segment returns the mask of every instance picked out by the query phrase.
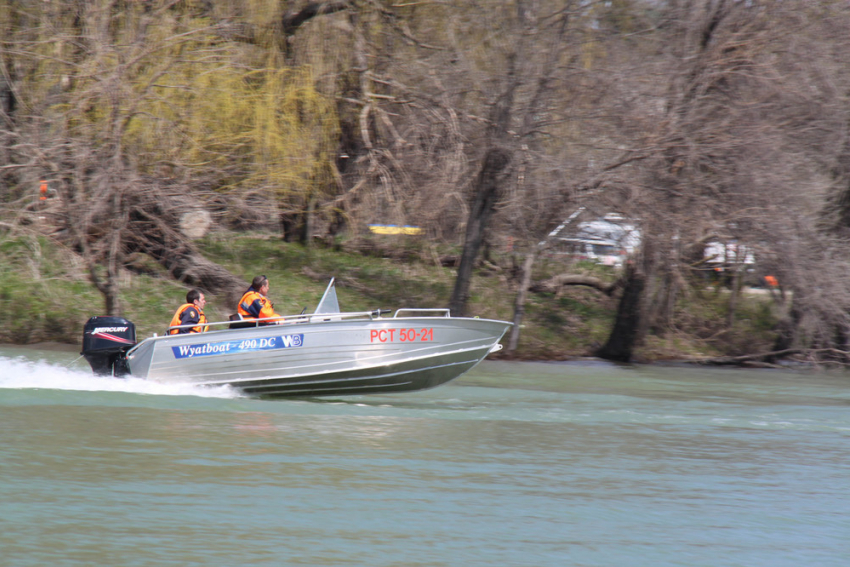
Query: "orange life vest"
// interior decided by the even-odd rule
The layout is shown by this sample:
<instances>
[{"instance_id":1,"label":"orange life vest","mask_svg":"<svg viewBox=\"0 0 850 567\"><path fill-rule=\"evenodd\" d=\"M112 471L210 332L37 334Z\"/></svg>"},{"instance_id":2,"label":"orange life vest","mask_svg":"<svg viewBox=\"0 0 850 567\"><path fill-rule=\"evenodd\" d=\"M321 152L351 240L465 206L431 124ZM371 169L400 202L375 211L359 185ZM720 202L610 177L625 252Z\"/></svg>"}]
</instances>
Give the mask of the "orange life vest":
<instances>
[{"instance_id":1,"label":"orange life vest","mask_svg":"<svg viewBox=\"0 0 850 567\"><path fill-rule=\"evenodd\" d=\"M208 327L204 326L207 320L203 312L198 307L191 303L187 303L180 306L173 317L169 327L179 326L183 324L182 319L183 314L191 308L195 312L187 314L189 319L194 319L197 314L199 326L190 328L170 329L167 334L201 333L207 331Z\"/></svg>"},{"instance_id":2,"label":"orange life vest","mask_svg":"<svg viewBox=\"0 0 850 567\"><path fill-rule=\"evenodd\" d=\"M252 288L250 288L243 296L238 304L237 311L245 320L279 317L278 313L275 313L273 305L268 299ZM274 322L268 321L266 322L261 322L261 324L274 324Z\"/></svg>"}]
</instances>

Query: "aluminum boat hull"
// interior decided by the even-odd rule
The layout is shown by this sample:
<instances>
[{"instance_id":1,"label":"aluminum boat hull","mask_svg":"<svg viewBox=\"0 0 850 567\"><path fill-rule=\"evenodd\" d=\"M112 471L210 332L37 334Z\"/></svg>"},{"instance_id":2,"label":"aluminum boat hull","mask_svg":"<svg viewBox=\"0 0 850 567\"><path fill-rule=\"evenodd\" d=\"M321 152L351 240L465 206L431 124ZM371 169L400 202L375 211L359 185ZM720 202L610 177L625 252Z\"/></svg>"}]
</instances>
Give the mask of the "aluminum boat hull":
<instances>
[{"instance_id":1,"label":"aluminum boat hull","mask_svg":"<svg viewBox=\"0 0 850 567\"><path fill-rule=\"evenodd\" d=\"M221 330L198 334L170 335L146 339L128 351L126 357L129 373L133 376L166 383L188 383L211 386L229 385L251 395L271 398L288 396L305 397L418 391L435 387L455 379L475 366L491 352L501 348L500 340L512 323L485 319L453 317L399 317L397 312L396 317L369 317L346 319L346 314L308 316L294 323L234 330Z\"/></svg>"}]
</instances>

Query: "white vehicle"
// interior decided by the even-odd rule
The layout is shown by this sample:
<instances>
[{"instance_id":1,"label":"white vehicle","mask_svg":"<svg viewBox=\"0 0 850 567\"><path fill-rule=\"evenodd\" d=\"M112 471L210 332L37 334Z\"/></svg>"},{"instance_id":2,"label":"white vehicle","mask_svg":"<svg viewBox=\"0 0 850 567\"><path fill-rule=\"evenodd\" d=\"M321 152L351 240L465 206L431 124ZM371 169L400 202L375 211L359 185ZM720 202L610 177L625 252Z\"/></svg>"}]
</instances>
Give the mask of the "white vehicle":
<instances>
[{"instance_id":1,"label":"white vehicle","mask_svg":"<svg viewBox=\"0 0 850 567\"><path fill-rule=\"evenodd\" d=\"M586 260L591 260L599 264L616 267L622 266L624 259L627 255L626 249L614 241L572 238L562 238L557 240L557 252L569 255L577 259Z\"/></svg>"},{"instance_id":2,"label":"white vehicle","mask_svg":"<svg viewBox=\"0 0 850 567\"><path fill-rule=\"evenodd\" d=\"M578 237L613 242L618 246L624 248L627 254L632 254L640 246L641 240L640 231L632 221L617 213L609 213L599 220L583 222L578 224Z\"/></svg>"},{"instance_id":3,"label":"white vehicle","mask_svg":"<svg viewBox=\"0 0 850 567\"><path fill-rule=\"evenodd\" d=\"M712 241L707 244L705 248L704 255L706 262L713 267L733 266L742 264L748 267L755 264L755 257L752 248L745 246L734 241L730 241L725 244L717 241Z\"/></svg>"},{"instance_id":4,"label":"white vehicle","mask_svg":"<svg viewBox=\"0 0 850 567\"><path fill-rule=\"evenodd\" d=\"M600 219L578 223L572 232L566 234L567 221L555 230L551 236L555 242L557 251L571 255L580 259L592 260L599 264L617 267L621 267L626 257L634 253L640 245L641 241L640 232L633 221L628 219L617 213L609 213Z\"/></svg>"}]
</instances>

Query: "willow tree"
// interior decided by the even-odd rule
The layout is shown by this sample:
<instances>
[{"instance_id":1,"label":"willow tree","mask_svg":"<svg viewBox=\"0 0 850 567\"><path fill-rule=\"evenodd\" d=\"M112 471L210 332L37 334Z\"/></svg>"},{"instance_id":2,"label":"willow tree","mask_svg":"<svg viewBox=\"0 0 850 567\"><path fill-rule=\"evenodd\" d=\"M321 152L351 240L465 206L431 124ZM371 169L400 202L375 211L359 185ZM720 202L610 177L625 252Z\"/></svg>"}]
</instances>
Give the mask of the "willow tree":
<instances>
[{"instance_id":1,"label":"willow tree","mask_svg":"<svg viewBox=\"0 0 850 567\"><path fill-rule=\"evenodd\" d=\"M258 194L276 203L279 210L286 211L315 200L315 191L324 185L336 150L337 124L334 107L330 100L316 91L310 70L267 67L240 69L231 64L234 54L224 53L219 61L197 61L161 78L158 83L158 97L150 102L146 110L158 119L141 122L133 133L143 155L152 156L151 168L159 166L165 144L169 157L168 166L192 179L194 184L213 189L214 193L242 196Z\"/></svg>"},{"instance_id":2,"label":"willow tree","mask_svg":"<svg viewBox=\"0 0 850 567\"><path fill-rule=\"evenodd\" d=\"M136 83L140 68L150 66L162 72L169 64L156 56L163 43L151 43L151 25L162 17L170 22L167 6L138 5L118 12L111 2L92 2L80 7L77 3L58 2L34 6L14 3L8 6L15 23L8 40L16 49L4 51L4 62L15 68L14 87L19 107L7 130L19 142L12 147L15 160L29 165L21 181L48 176L54 189L58 191L66 238L84 257L92 283L104 294L106 313L119 313L118 273L127 250L125 242L129 212L127 197L132 194L137 177L125 144L128 127L156 79L156 72L148 81ZM173 44L182 42L173 34L168 34Z\"/></svg>"},{"instance_id":3,"label":"willow tree","mask_svg":"<svg viewBox=\"0 0 850 567\"><path fill-rule=\"evenodd\" d=\"M241 54L234 58L239 67L246 65L255 76L248 78L258 96L247 102L254 110L242 116L250 123L249 131L252 138L247 145L257 151L257 162L242 186L253 192L270 190L275 195L284 240L298 240L309 245L317 208L326 207L327 202L339 189L338 157L339 121L336 109L335 90L317 88L324 80L326 58L322 54L325 44L340 43L329 38L310 47L318 47L318 56L301 54L308 50L295 39L310 34L316 22L353 7L353 3L344 1L305 2L294 4L277 0L259 0L255 2L229 2L209 6L208 15L215 25L217 35L232 45Z\"/></svg>"},{"instance_id":4,"label":"willow tree","mask_svg":"<svg viewBox=\"0 0 850 567\"><path fill-rule=\"evenodd\" d=\"M241 280L204 261L178 228L181 211L191 210L197 202L225 193L265 192L283 204L314 192L317 178L326 175L334 146L336 122L333 105L314 89L310 69L282 66L278 51L222 39L222 30L205 8L175 2L119 3L67 1L31 6L10 2L7 42L16 48L3 50L3 66L17 70L11 81L19 108L13 118L3 124L4 134L18 142L10 146L12 161L28 164L20 178L23 183L49 176L52 188L58 191L66 239L85 259L92 282L104 293L106 313L119 313L118 274L129 252L149 252L177 277L195 285L241 287Z\"/></svg>"}]
</instances>

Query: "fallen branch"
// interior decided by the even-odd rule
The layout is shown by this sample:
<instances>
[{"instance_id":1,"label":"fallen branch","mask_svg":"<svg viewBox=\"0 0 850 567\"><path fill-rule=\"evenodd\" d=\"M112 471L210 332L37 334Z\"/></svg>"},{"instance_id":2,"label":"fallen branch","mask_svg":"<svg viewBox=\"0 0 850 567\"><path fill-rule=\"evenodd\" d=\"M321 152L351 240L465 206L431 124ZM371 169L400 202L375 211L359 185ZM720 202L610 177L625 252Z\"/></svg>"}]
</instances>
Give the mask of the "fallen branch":
<instances>
[{"instance_id":1,"label":"fallen branch","mask_svg":"<svg viewBox=\"0 0 850 567\"><path fill-rule=\"evenodd\" d=\"M609 296L622 286L621 278L611 283L607 283L597 278L589 276L570 274L560 274L541 282L536 282L529 287L530 291L537 293L545 292L554 293L558 292L563 286L585 286L593 288Z\"/></svg>"},{"instance_id":2,"label":"fallen branch","mask_svg":"<svg viewBox=\"0 0 850 567\"><path fill-rule=\"evenodd\" d=\"M688 362L709 365L745 365L748 363L756 363L763 364L767 366L776 367L770 361L781 358L785 358L791 355L800 354L806 355L812 363L827 362L845 364L850 364L850 352L833 348L811 349L799 348L797 349L790 349L730 357L719 357L699 359L689 359ZM819 359L818 355L831 355L836 358L829 360Z\"/></svg>"}]
</instances>

